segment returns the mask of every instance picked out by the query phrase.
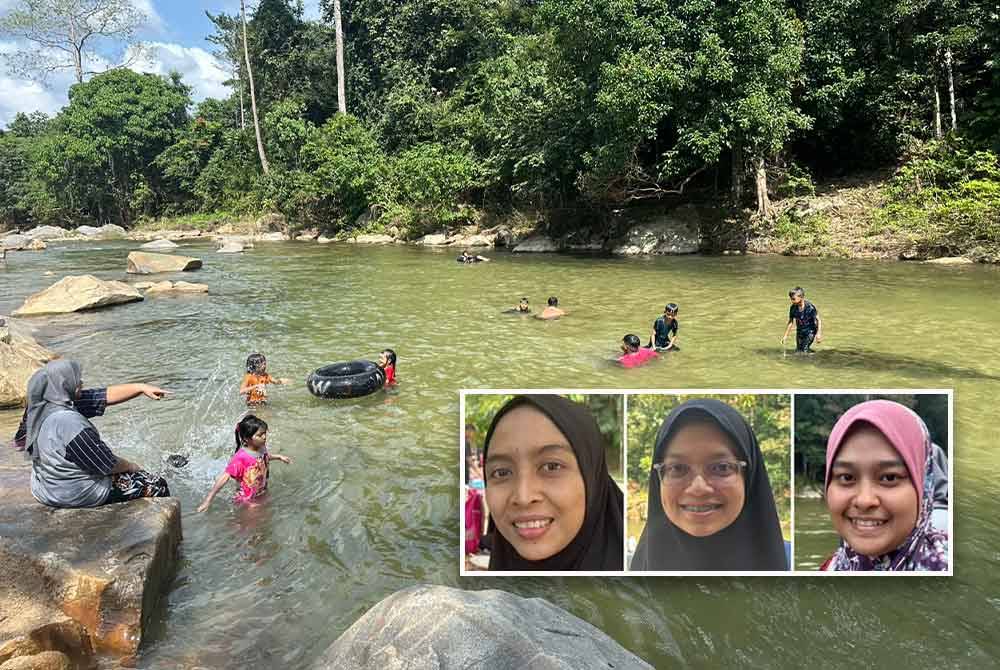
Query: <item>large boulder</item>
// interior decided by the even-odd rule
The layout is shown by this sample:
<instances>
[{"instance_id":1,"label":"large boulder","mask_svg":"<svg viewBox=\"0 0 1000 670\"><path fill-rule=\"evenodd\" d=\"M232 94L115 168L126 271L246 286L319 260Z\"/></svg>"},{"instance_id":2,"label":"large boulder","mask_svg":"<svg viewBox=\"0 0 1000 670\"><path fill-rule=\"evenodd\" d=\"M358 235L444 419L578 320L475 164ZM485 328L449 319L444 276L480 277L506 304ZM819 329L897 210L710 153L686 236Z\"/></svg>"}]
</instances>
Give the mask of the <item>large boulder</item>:
<instances>
[{"instance_id":1,"label":"large boulder","mask_svg":"<svg viewBox=\"0 0 1000 670\"><path fill-rule=\"evenodd\" d=\"M287 220L283 215L276 213L269 213L258 218L255 224L257 230L264 232L284 232L288 229Z\"/></svg>"},{"instance_id":2,"label":"large boulder","mask_svg":"<svg viewBox=\"0 0 1000 670\"><path fill-rule=\"evenodd\" d=\"M31 316L45 314L67 313L110 306L125 303L143 300L141 294L133 287L123 282L101 280L91 275L66 277L44 290L28 297L24 304L12 314L19 316Z\"/></svg>"},{"instance_id":3,"label":"large boulder","mask_svg":"<svg viewBox=\"0 0 1000 670\"><path fill-rule=\"evenodd\" d=\"M76 234L85 238L98 239L111 239L125 237L127 232L123 227L113 224L107 224L100 227L88 226L81 226L75 229Z\"/></svg>"},{"instance_id":4,"label":"large boulder","mask_svg":"<svg viewBox=\"0 0 1000 670\"><path fill-rule=\"evenodd\" d=\"M469 235L456 235L448 239L448 245L453 246L466 248L475 247L495 247L496 234L486 234L478 233Z\"/></svg>"},{"instance_id":5,"label":"large boulder","mask_svg":"<svg viewBox=\"0 0 1000 670\"><path fill-rule=\"evenodd\" d=\"M180 502L174 498L145 499L88 509L55 509L34 501L29 489L30 469L22 465L0 468L0 592L0 602L10 606L6 617L0 618L0 662L45 651L58 651L71 655L85 654L88 640L94 650L129 657L134 656L175 574L178 548L181 538ZM46 629L62 628L64 636L46 635Z\"/></svg>"},{"instance_id":6,"label":"large boulder","mask_svg":"<svg viewBox=\"0 0 1000 670\"><path fill-rule=\"evenodd\" d=\"M628 231L624 238L616 243L612 248L612 253L618 255L636 255L643 254L660 255L697 253L701 245L700 233L696 222L663 216L634 226Z\"/></svg>"},{"instance_id":7,"label":"large boulder","mask_svg":"<svg viewBox=\"0 0 1000 670\"><path fill-rule=\"evenodd\" d=\"M24 233L24 235L32 239L37 239L46 240L63 238L68 236L69 232L65 229L52 226L39 226Z\"/></svg>"},{"instance_id":8,"label":"large boulder","mask_svg":"<svg viewBox=\"0 0 1000 670\"><path fill-rule=\"evenodd\" d=\"M202 260L185 256L139 252L130 252L127 258L127 273L134 274L148 274L164 272L174 272L198 269L202 267Z\"/></svg>"},{"instance_id":9,"label":"large boulder","mask_svg":"<svg viewBox=\"0 0 1000 670\"><path fill-rule=\"evenodd\" d=\"M449 244L448 236L445 234L438 233L436 234L427 234L417 239L416 244L428 246L443 246Z\"/></svg>"},{"instance_id":10,"label":"large boulder","mask_svg":"<svg viewBox=\"0 0 1000 670\"><path fill-rule=\"evenodd\" d=\"M537 252L554 252L559 250L559 245L553 240L547 236L541 235L535 235L526 239L514 247L512 251L516 253Z\"/></svg>"},{"instance_id":11,"label":"large boulder","mask_svg":"<svg viewBox=\"0 0 1000 670\"><path fill-rule=\"evenodd\" d=\"M941 265L963 265L974 264L974 261L965 257L940 257L924 261L927 263Z\"/></svg>"},{"instance_id":12,"label":"large boulder","mask_svg":"<svg viewBox=\"0 0 1000 670\"><path fill-rule=\"evenodd\" d=\"M76 234L81 235L87 237L98 237L101 233L101 228L87 225L83 225L76 228L75 230Z\"/></svg>"},{"instance_id":13,"label":"large boulder","mask_svg":"<svg viewBox=\"0 0 1000 670\"><path fill-rule=\"evenodd\" d=\"M542 599L522 597L498 590L468 591L442 586L419 585L396 592L375 605L336 640L313 666L314 670L350 668L357 670L393 670L416 669L454 670L485 667L497 670L528 668L564 670L602 668L651 670L651 666L622 647L599 629Z\"/></svg>"},{"instance_id":14,"label":"large boulder","mask_svg":"<svg viewBox=\"0 0 1000 670\"><path fill-rule=\"evenodd\" d=\"M0 409L25 405L27 384L30 377L47 362L55 358L55 354L42 346L32 337L30 329L25 325L5 317L0 317L0 392Z\"/></svg>"},{"instance_id":15,"label":"large boulder","mask_svg":"<svg viewBox=\"0 0 1000 670\"><path fill-rule=\"evenodd\" d=\"M10 250L16 250L21 249L28 245L33 240L24 234L11 234L0 239L0 247Z\"/></svg>"},{"instance_id":16,"label":"large boulder","mask_svg":"<svg viewBox=\"0 0 1000 670\"><path fill-rule=\"evenodd\" d=\"M316 240L319 236L319 229L312 228L301 231L294 236L295 241L312 241Z\"/></svg>"},{"instance_id":17,"label":"large boulder","mask_svg":"<svg viewBox=\"0 0 1000 670\"><path fill-rule=\"evenodd\" d=\"M242 253L244 250L244 246L242 242L231 240L227 240L217 249L217 253Z\"/></svg>"},{"instance_id":18,"label":"large boulder","mask_svg":"<svg viewBox=\"0 0 1000 670\"><path fill-rule=\"evenodd\" d=\"M141 245L140 249L152 251L159 251L172 250L180 247L179 245L168 239L157 239L159 240L154 240Z\"/></svg>"}]
</instances>

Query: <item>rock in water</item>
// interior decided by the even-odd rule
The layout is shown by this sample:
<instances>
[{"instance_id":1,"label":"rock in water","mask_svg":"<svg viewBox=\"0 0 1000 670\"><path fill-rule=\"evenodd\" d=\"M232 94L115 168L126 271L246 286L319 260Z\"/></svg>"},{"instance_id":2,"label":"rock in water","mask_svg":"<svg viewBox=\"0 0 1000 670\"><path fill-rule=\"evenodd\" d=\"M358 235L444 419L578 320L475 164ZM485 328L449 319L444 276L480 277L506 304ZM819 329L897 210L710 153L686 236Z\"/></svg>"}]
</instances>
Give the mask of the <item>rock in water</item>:
<instances>
[{"instance_id":1,"label":"rock in water","mask_svg":"<svg viewBox=\"0 0 1000 670\"><path fill-rule=\"evenodd\" d=\"M236 241L226 241L217 251L217 253L242 253L244 250L244 246L242 242Z\"/></svg>"},{"instance_id":2,"label":"rock in water","mask_svg":"<svg viewBox=\"0 0 1000 670\"><path fill-rule=\"evenodd\" d=\"M140 249L157 251L155 250L170 250L178 248L179 245L167 239L159 239L144 244L140 246Z\"/></svg>"},{"instance_id":3,"label":"rock in water","mask_svg":"<svg viewBox=\"0 0 1000 670\"><path fill-rule=\"evenodd\" d=\"M31 337L29 329L23 324L1 318L5 323L0 328L0 408L24 406L26 398L27 383L31 376L46 363L55 358L55 354L43 347Z\"/></svg>"},{"instance_id":4,"label":"rock in water","mask_svg":"<svg viewBox=\"0 0 1000 670\"><path fill-rule=\"evenodd\" d=\"M130 252L127 259L127 272L134 274L148 274L164 272L172 272L193 270L203 267L200 259L182 256L153 253Z\"/></svg>"},{"instance_id":5,"label":"rock in water","mask_svg":"<svg viewBox=\"0 0 1000 670\"><path fill-rule=\"evenodd\" d=\"M87 509L55 509L34 501L29 489L29 467L0 469L0 596L0 603L11 605L0 622L0 664L15 656L24 656L57 650L71 656L85 655L91 642L96 650L126 656L134 655L175 573L178 547L181 539L180 504L176 498L151 498ZM74 635L53 634L53 627Z\"/></svg>"},{"instance_id":6,"label":"rock in water","mask_svg":"<svg viewBox=\"0 0 1000 670\"><path fill-rule=\"evenodd\" d=\"M12 314L16 316L25 316L45 314L67 313L110 306L118 304L143 300L142 295L133 287L125 283L116 281L103 281L91 275L66 277L44 290L29 297L21 307Z\"/></svg>"},{"instance_id":7,"label":"rock in water","mask_svg":"<svg viewBox=\"0 0 1000 670\"><path fill-rule=\"evenodd\" d=\"M313 670L353 669L358 670L404 670L417 669L454 670L485 667L495 670L512 670L516 668L580 670L598 668L652 670L651 666L590 624L539 598L523 598L500 590L468 591L440 586L421 585L398 591L375 605L336 640L313 666Z\"/></svg>"}]
</instances>

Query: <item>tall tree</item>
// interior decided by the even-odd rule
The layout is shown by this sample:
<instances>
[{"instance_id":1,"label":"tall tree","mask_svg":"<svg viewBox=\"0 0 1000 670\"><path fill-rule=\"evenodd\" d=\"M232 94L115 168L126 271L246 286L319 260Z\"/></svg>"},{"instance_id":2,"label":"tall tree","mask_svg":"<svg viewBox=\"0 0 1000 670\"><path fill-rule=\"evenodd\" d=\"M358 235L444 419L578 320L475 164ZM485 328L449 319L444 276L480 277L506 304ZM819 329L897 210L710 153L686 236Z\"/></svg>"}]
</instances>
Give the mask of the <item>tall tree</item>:
<instances>
[{"instance_id":1,"label":"tall tree","mask_svg":"<svg viewBox=\"0 0 1000 670\"><path fill-rule=\"evenodd\" d=\"M249 49L247 39L247 28L245 0L241 0L241 15L243 39L243 45L244 55L250 92L252 113L256 139L259 158L263 172L267 175L270 170L265 151L262 137L256 101L253 74L250 60Z\"/></svg>"},{"instance_id":2,"label":"tall tree","mask_svg":"<svg viewBox=\"0 0 1000 670\"><path fill-rule=\"evenodd\" d=\"M142 51L135 35L148 18L129 0L19 0L0 20L0 32L28 40L35 45L35 49L23 49L4 55L12 72L44 83L52 72L72 68L77 83L83 83L85 76L96 73L87 69L96 55L110 61L111 45L122 48L127 60L116 67L125 67L135 60Z\"/></svg>"},{"instance_id":3,"label":"tall tree","mask_svg":"<svg viewBox=\"0 0 1000 670\"><path fill-rule=\"evenodd\" d=\"M334 16L334 20L336 35L336 60L338 88L338 109L340 113L346 113L345 79L344 58L344 43L340 0L333 0Z\"/></svg>"}]
</instances>

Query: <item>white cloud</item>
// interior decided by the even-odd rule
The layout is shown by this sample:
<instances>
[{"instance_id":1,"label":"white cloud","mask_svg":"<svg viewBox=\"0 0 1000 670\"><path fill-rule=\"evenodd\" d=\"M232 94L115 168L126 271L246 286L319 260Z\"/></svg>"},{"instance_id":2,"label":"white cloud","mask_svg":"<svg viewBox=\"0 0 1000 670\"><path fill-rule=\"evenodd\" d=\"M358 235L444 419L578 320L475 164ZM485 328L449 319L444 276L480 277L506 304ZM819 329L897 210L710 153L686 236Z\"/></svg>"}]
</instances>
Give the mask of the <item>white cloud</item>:
<instances>
[{"instance_id":1,"label":"white cloud","mask_svg":"<svg viewBox=\"0 0 1000 670\"><path fill-rule=\"evenodd\" d=\"M145 45L146 50L138 61L130 67L137 71L166 75L173 71L179 71L185 84L192 87L192 95L196 102L208 97L221 98L229 97L230 90L223 82L231 78L231 74L222 69L214 57L207 51L198 47L186 47L175 43L152 42Z\"/></svg>"},{"instance_id":2,"label":"white cloud","mask_svg":"<svg viewBox=\"0 0 1000 670\"><path fill-rule=\"evenodd\" d=\"M132 4L146 15L147 19L147 23L145 29L155 34L163 34L165 30L165 23L154 7L152 0L133 0ZM0 0L0 4L4 1Z\"/></svg>"},{"instance_id":3,"label":"white cloud","mask_svg":"<svg viewBox=\"0 0 1000 670\"><path fill-rule=\"evenodd\" d=\"M18 112L30 113L36 111L41 111L50 116L54 115L67 101L65 93L57 94L34 82L16 79L0 75L0 128L5 128L13 119Z\"/></svg>"}]
</instances>

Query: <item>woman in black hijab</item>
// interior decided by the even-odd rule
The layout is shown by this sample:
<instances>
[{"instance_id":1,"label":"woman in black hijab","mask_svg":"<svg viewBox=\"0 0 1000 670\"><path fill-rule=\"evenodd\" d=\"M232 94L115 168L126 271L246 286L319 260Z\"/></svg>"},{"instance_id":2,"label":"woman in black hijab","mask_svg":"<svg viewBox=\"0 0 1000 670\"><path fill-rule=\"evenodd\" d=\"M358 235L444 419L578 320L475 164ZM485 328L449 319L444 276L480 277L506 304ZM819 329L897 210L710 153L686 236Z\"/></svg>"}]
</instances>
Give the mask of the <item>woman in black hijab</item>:
<instances>
[{"instance_id":1,"label":"woman in black hijab","mask_svg":"<svg viewBox=\"0 0 1000 670\"><path fill-rule=\"evenodd\" d=\"M647 521L631 564L630 570L711 571L789 570L779 521L762 454L755 436L743 416L728 404L714 399L694 399L681 404L668 415L657 434L650 473Z\"/></svg>"},{"instance_id":2,"label":"woman in black hijab","mask_svg":"<svg viewBox=\"0 0 1000 670\"><path fill-rule=\"evenodd\" d=\"M512 398L495 415L486 437L484 451L486 493L494 542L489 565L489 570L522 571L621 571L623 567L623 494L608 473L603 439L594 417L586 407L559 396L549 395L526 395Z\"/></svg>"}]
</instances>

